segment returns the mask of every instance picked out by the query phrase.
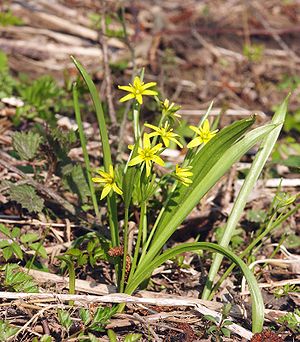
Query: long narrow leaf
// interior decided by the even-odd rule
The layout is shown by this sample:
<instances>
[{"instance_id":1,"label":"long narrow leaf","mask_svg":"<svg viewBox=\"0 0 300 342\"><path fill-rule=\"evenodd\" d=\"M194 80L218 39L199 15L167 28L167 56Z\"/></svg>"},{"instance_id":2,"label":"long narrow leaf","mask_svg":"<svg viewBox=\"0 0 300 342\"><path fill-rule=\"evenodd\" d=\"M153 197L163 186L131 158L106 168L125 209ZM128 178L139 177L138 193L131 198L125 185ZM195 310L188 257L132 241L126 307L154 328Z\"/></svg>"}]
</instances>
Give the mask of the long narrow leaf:
<instances>
[{"instance_id":1,"label":"long narrow leaf","mask_svg":"<svg viewBox=\"0 0 300 342\"><path fill-rule=\"evenodd\" d=\"M260 149L255 158L248 174L245 180L234 205L230 214L224 234L219 244L224 247L228 247L237 224L242 214L248 198L271 152L276 142L284 122L287 110L288 100L288 96L283 102L274 115L271 123L278 125L261 143ZM213 282L220 266L222 261L222 255L216 254L210 269L208 279L202 295L202 299L207 299L209 296Z\"/></svg>"},{"instance_id":2,"label":"long narrow leaf","mask_svg":"<svg viewBox=\"0 0 300 342\"><path fill-rule=\"evenodd\" d=\"M143 268L148 263L155 257L166 242L175 231L180 224L191 211L199 201L236 161L240 159L249 149L274 129L275 125L267 125L255 129L250 132L242 139L228 148L210 168L205 175L203 174L202 178L197 180L193 185L188 193L184 193L184 196L180 196L174 200L173 207L168 211L166 213L160 223L160 229L156 231L150 249L141 262L139 267Z\"/></svg>"},{"instance_id":3,"label":"long narrow leaf","mask_svg":"<svg viewBox=\"0 0 300 342\"><path fill-rule=\"evenodd\" d=\"M94 208L95 214L99 219L99 211L94 185L92 181L91 172L90 162L88 153L87 148L87 144L82 122L78 98L78 93L76 81L73 85L73 100L76 122L77 122L80 140L83 153L85 165L87 173L89 187L91 195L92 201Z\"/></svg>"},{"instance_id":4,"label":"long narrow leaf","mask_svg":"<svg viewBox=\"0 0 300 342\"><path fill-rule=\"evenodd\" d=\"M253 333L262 331L264 318L264 304L260 289L252 272L240 258L227 249L212 243L198 242L194 243L185 243L170 249L169 249L161 255L157 257L146 265L142 270L135 275L126 289L125 293L129 294L133 293L142 282L145 279L151 276L154 269L158 267L166 261L182 253L203 250L208 250L214 252L219 253L228 258L238 266L239 266L247 281L251 295L252 303L252 329Z\"/></svg>"},{"instance_id":5,"label":"long narrow leaf","mask_svg":"<svg viewBox=\"0 0 300 342\"><path fill-rule=\"evenodd\" d=\"M108 136L104 114L99 96L95 85L91 78L83 66L72 55L71 58L84 80L89 90L95 109L97 119L99 127L102 145L103 151L103 156L104 168L106 172L109 172L109 167L112 163L110 147L109 143ZM116 196L113 194L107 198L109 217L111 232L111 238L113 246L119 246L119 237L117 215Z\"/></svg>"}]
</instances>

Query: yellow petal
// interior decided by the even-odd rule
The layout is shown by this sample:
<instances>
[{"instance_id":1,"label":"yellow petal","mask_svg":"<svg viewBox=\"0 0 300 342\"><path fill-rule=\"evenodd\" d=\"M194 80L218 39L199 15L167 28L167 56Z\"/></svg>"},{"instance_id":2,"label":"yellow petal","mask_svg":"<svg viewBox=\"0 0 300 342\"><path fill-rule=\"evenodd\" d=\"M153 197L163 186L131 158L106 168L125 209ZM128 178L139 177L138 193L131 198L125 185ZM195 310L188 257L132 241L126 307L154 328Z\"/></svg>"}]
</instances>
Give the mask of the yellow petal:
<instances>
[{"instance_id":1,"label":"yellow petal","mask_svg":"<svg viewBox=\"0 0 300 342\"><path fill-rule=\"evenodd\" d=\"M166 147L169 147L169 138L163 137L162 138L162 139Z\"/></svg>"},{"instance_id":2,"label":"yellow petal","mask_svg":"<svg viewBox=\"0 0 300 342\"><path fill-rule=\"evenodd\" d=\"M123 102L124 102L129 100L135 98L135 95L131 93L123 97L118 101Z\"/></svg>"},{"instance_id":3,"label":"yellow petal","mask_svg":"<svg viewBox=\"0 0 300 342\"><path fill-rule=\"evenodd\" d=\"M203 142L201 138L199 137L198 137L194 139L187 145L187 148L191 148L195 147L199 145Z\"/></svg>"},{"instance_id":4,"label":"yellow petal","mask_svg":"<svg viewBox=\"0 0 300 342\"><path fill-rule=\"evenodd\" d=\"M143 90L147 89L151 87L156 86L157 83L155 82L150 82L148 83L147 83L142 86Z\"/></svg>"},{"instance_id":5,"label":"yellow petal","mask_svg":"<svg viewBox=\"0 0 300 342\"><path fill-rule=\"evenodd\" d=\"M128 163L129 166L133 166L143 162L145 161L139 156L138 156L134 158Z\"/></svg>"},{"instance_id":6,"label":"yellow petal","mask_svg":"<svg viewBox=\"0 0 300 342\"><path fill-rule=\"evenodd\" d=\"M206 119L203 124L203 129L202 127L203 131L208 132L210 131L210 125L208 119Z\"/></svg>"},{"instance_id":7,"label":"yellow petal","mask_svg":"<svg viewBox=\"0 0 300 342\"><path fill-rule=\"evenodd\" d=\"M110 165L109 168L109 173L112 179L114 178L114 170L112 165Z\"/></svg>"},{"instance_id":8,"label":"yellow petal","mask_svg":"<svg viewBox=\"0 0 300 342\"><path fill-rule=\"evenodd\" d=\"M149 136L147 133L144 133L143 140L143 148L145 149L149 149L151 148L151 144Z\"/></svg>"},{"instance_id":9,"label":"yellow petal","mask_svg":"<svg viewBox=\"0 0 300 342\"><path fill-rule=\"evenodd\" d=\"M135 97L139 104L142 104L143 102L142 95L140 94L136 94Z\"/></svg>"},{"instance_id":10,"label":"yellow petal","mask_svg":"<svg viewBox=\"0 0 300 342\"><path fill-rule=\"evenodd\" d=\"M123 191L118 187L116 183L113 183L112 187L114 191L120 195L124 194L123 193Z\"/></svg>"},{"instance_id":11,"label":"yellow petal","mask_svg":"<svg viewBox=\"0 0 300 342\"><path fill-rule=\"evenodd\" d=\"M153 156L152 160L156 163L160 165L160 166L164 166L165 164L163 160L158 156L154 155L156 156Z\"/></svg>"},{"instance_id":12,"label":"yellow petal","mask_svg":"<svg viewBox=\"0 0 300 342\"><path fill-rule=\"evenodd\" d=\"M151 90L143 90L142 93L142 95L148 95L153 96L158 95L158 92Z\"/></svg>"},{"instance_id":13,"label":"yellow petal","mask_svg":"<svg viewBox=\"0 0 300 342\"><path fill-rule=\"evenodd\" d=\"M158 152L162 147L162 144L160 143L156 145L152 148L151 147L151 152L154 153Z\"/></svg>"},{"instance_id":14,"label":"yellow petal","mask_svg":"<svg viewBox=\"0 0 300 342\"><path fill-rule=\"evenodd\" d=\"M148 159L145 164L146 164L146 175L148 178L151 172L151 168L152 164L150 160L149 162Z\"/></svg>"},{"instance_id":15,"label":"yellow petal","mask_svg":"<svg viewBox=\"0 0 300 342\"><path fill-rule=\"evenodd\" d=\"M194 126L189 126L189 128L199 135L200 133L200 131L198 127Z\"/></svg>"},{"instance_id":16,"label":"yellow petal","mask_svg":"<svg viewBox=\"0 0 300 342\"><path fill-rule=\"evenodd\" d=\"M118 90L119 89L130 92L134 92L134 88L131 86L118 86Z\"/></svg>"},{"instance_id":17,"label":"yellow petal","mask_svg":"<svg viewBox=\"0 0 300 342\"><path fill-rule=\"evenodd\" d=\"M112 189L112 185L110 184L106 184L108 185L105 185L102 191L100 200L101 200L107 196L111 190Z\"/></svg>"},{"instance_id":18,"label":"yellow petal","mask_svg":"<svg viewBox=\"0 0 300 342\"><path fill-rule=\"evenodd\" d=\"M160 130L160 128L151 124L145 123L144 126L152 129L156 131L156 132Z\"/></svg>"},{"instance_id":19,"label":"yellow petal","mask_svg":"<svg viewBox=\"0 0 300 342\"><path fill-rule=\"evenodd\" d=\"M183 148L183 146L176 138L172 137L169 138L169 139L174 142L180 147Z\"/></svg>"},{"instance_id":20,"label":"yellow petal","mask_svg":"<svg viewBox=\"0 0 300 342\"><path fill-rule=\"evenodd\" d=\"M92 181L96 183L106 183L106 180L102 178L94 177L96 178L92 178Z\"/></svg>"},{"instance_id":21,"label":"yellow petal","mask_svg":"<svg viewBox=\"0 0 300 342\"><path fill-rule=\"evenodd\" d=\"M134 79L134 80L133 84L136 89L140 88L141 87L143 82L142 83L140 79L137 75Z\"/></svg>"}]
</instances>

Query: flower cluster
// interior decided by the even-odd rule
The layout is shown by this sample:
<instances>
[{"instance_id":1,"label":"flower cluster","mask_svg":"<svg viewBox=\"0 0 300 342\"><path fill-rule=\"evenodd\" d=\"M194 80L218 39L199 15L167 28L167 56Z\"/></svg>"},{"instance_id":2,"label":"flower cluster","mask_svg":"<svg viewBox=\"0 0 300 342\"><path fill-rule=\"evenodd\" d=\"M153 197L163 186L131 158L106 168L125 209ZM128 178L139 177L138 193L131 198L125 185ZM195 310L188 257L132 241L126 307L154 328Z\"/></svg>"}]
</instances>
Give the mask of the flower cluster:
<instances>
[{"instance_id":1,"label":"flower cluster","mask_svg":"<svg viewBox=\"0 0 300 342\"><path fill-rule=\"evenodd\" d=\"M134 166L139 164L146 169L146 178L150 176L153 164L155 163L161 166L165 165L163 159L159 156L165 148L169 147L171 142L176 143L181 149L184 145L179 141L180 135L174 132L170 125L182 117L177 112L181 107L172 103L166 98L162 103L162 118L159 126L145 123L144 126L152 130L152 132L143 134L143 138L135 156L129 161L128 166ZM119 102L123 102L134 99L141 105L143 102L143 96L155 96L159 94L156 91L148 88L156 87L156 82L144 83L137 75L131 85L125 86L118 86L118 88L129 93L121 98ZM117 184L115 177L115 173L112 165L110 165L108 173L99 169L98 174L102 177L96 177L92 178L93 182L104 185L101 195L101 200L113 191L120 195L124 194ZM218 130L211 131L209 122L206 118L200 127L190 126L190 129L198 135L187 144L187 148L193 148L208 142L217 134ZM171 175L185 186L192 184L192 180L193 172L191 171L192 167L184 165L183 167L176 165L175 170ZM157 138L161 139L161 142L156 143ZM133 150L132 144L129 148Z\"/></svg>"}]
</instances>

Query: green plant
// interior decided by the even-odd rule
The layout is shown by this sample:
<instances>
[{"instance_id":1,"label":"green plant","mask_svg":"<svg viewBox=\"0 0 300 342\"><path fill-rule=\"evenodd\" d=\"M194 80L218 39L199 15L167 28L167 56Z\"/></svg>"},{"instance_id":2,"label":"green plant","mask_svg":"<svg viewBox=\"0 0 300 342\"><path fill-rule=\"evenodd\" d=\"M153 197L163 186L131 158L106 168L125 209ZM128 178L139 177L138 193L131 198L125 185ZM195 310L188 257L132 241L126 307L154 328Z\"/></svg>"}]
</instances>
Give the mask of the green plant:
<instances>
[{"instance_id":1,"label":"green plant","mask_svg":"<svg viewBox=\"0 0 300 342\"><path fill-rule=\"evenodd\" d=\"M1 278L0 287L2 287L8 291L22 292L33 293L38 292L38 286L34 282L32 277L26 273L21 270L17 264L9 264L9 263L4 266L0 268L0 272L5 272L0 274L2 279Z\"/></svg>"},{"instance_id":2,"label":"green plant","mask_svg":"<svg viewBox=\"0 0 300 342\"><path fill-rule=\"evenodd\" d=\"M7 341L10 337L14 335L18 332L19 328L10 324L6 321L2 320L0 320L0 341L4 341L3 342Z\"/></svg>"},{"instance_id":3,"label":"green plant","mask_svg":"<svg viewBox=\"0 0 300 342\"><path fill-rule=\"evenodd\" d=\"M299 309L295 309L294 312L290 312L283 316L279 318L278 317L278 322L285 325L291 330L295 333L300 333L300 311Z\"/></svg>"},{"instance_id":4,"label":"green plant","mask_svg":"<svg viewBox=\"0 0 300 342\"><path fill-rule=\"evenodd\" d=\"M22 25L23 23L22 19L14 15L13 14L11 10L7 10L9 11L1 11L0 14L0 26L6 27L7 26L13 26Z\"/></svg>"},{"instance_id":5,"label":"green plant","mask_svg":"<svg viewBox=\"0 0 300 342\"><path fill-rule=\"evenodd\" d=\"M6 227L2 224L0 224L0 232L5 235L9 239L4 239L0 241L0 249L2 249L2 253L5 260L7 261L13 257L22 260L24 259L24 254L30 251L34 251L35 253L43 258L47 258L47 253L44 247L40 243L40 238L39 234L35 233L30 233L22 234L20 228L16 227L10 229Z\"/></svg>"},{"instance_id":6,"label":"green plant","mask_svg":"<svg viewBox=\"0 0 300 342\"><path fill-rule=\"evenodd\" d=\"M257 62L261 60L263 56L264 50L264 45L260 44L245 44L243 47L243 52L244 56L248 58L249 61L253 62Z\"/></svg>"},{"instance_id":7,"label":"green plant","mask_svg":"<svg viewBox=\"0 0 300 342\"><path fill-rule=\"evenodd\" d=\"M280 298L287 295L292 292L300 292L300 287L294 284L286 284L282 287L276 288L276 290L274 292L275 298Z\"/></svg>"},{"instance_id":8,"label":"green plant","mask_svg":"<svg viewBox=\"0 0 300 342\"><path fill-rule=\"evenodd\" d=\"M124 260L121 265L116 258L115 267L119 291L131 294L150 277L154 269L167 260L188 251L208 250L225 256L238 265L248 281L252 296L253 320L253 332L261 331L263 322L263 300L255 279L252 273L240 258L226 248L215 244L203 242L187 243L168 249L161 253L162 248L193 208L226 171L255 144L264 139L262 150L255 161L246 185L247 190L241 195L244 202L249 189L257 178L281 129L287 106L287 99L282 105L275 115L271 124L257 128L247 133L254 122L255 117L238 121L220 131L211 131L208 119L210 108L197 127L193 127L194 135L184 162L161 178L154 172L154 165L166 166L160 154L166 148L171 136L181 146L180 136L173 131L178 118L173 104L168 101L162 101L162 113L158 126L140 125L140 112L144 96L156 96L159 92L151 89L157 84L143 82L143 71L140 77L135 77L134 82L128 86L119 86L121 90L128 91L127 95L122 97L121 102L133 99L133 121L134 143L130 148L130 155L124 166L113 167L107 131L102 107L95 86L83 66L73 58L74 63L87 85L94 103L102 141L104 170L99 171L100 176L93 180L103 185L101 200L106 200L108 208L107 216L111 234L112 248L117 248ZM137 237L132 257L128 255L128 224L133 197L135 206L139 207L139 221ZM155 212L156 219L152 221L149 215L153 198L163 201L161 208ZM124 222L122 228L122 246L118 228L119 216L117 212L117 203L122 203ZM151 128L155 132L143 133L146 128ZM231 237L227 227L224 237ZM240 203L238 207L239 212L244 208ZM124 305L120 305L119 311L123 310ZM164 191L163 197L160 191Z\"/></svg>"},{"instance_id":9,"label":"green plant","mask_svg":"<svg viewBox=\"0 0 300 342\"><path fill-rule=\"evenodd\" d=\"M227 327L232 324L232 320L231 322L228 318L232 306L228 303L223 306L221 312L221 317L217 317L210 315L205 315L204 318L211 322L210 326L207 330L207 333L213 335L217 342L222 341L223 341L223 336L227 338L230 338L231 332Z\"/></svg>"}]
</instances>

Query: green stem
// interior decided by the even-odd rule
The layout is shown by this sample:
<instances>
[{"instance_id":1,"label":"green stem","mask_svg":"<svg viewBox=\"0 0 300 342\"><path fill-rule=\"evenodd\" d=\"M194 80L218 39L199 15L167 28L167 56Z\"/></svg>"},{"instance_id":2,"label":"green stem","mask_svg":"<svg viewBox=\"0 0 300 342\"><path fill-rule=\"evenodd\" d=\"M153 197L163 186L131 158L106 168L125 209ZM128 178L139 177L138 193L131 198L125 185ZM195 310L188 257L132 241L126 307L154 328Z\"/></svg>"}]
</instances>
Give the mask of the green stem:
<instances>
[{"instance_id":1,"label":"green stem","mask_svg":"<svg viewBox=\"0 0 300 342\"><path fill-rule=\"evenodd\" d=\"M68 263L69 277L69 293L70 295L75 294L75 270L74 266L72 262L70 262ZM74 305L74 301L72 300L73 301L69 301L69 305L73 306Z\"/></svg>"},{"instance_id":2,"label":"green stem","mask_svg":"<svg viewBox=\"0 0 300 342\"><path fill-rule=\"evenodd\" d=\"M143 249L142 254L140 260L141 261L145 255L150 244L157 227L164 212L177 186L178 182L176 181L173 185L171 189L167 199L162 209L161 209L152 229L146 242L143 246Z\"/></svg>"},{"instance_id":3,"label":"green stem","mask_svg":"<svg viewBox=\"0 0 300 342\"><path fill-rule=\"evenodd\" d=\"M130 273L128 278L128 282L129 284L132 277L134 274L136 268L138 256L142 238L143 232L143 226L144 222L143 218L146 214L147 207L146 202L142 202L141 205L140 219L138 231L138 235L135 248L133 259L132 261Z\"/></svg>"},{"instance_id":4,"label":"green stem","mask_svg":"<svg viewBox=\"0 0 300 342\"><path fill-rule=\"evenodd\" d=\"M124 292L124 288L126 272L126 259L128 251L128 222L129 212L129 208L126 207L125 209L124 218L124 223L123 238L123 242L124 248L123 246L124 251L123 258L122 272L122 276L121 281L119 286L119 290L122 294Z\"/></svg>"},{"instance_id":5,"label":"green stem","mask_svg":"<svg viewBox=\"0 0 300 342\"><path fill-rule=\"evenodd\" d=\"M93 205L96 217L99 219L100 218L100 214L96 196L95 191L94 185L92 181L91 172L90 162L89 157L87 150L87 144L82 122L81 117L79 104L78 97L77 83L75 81L73 84L73 101L75 113L75 116L78 127L79 136L84 158L85 165L87 172L88 182L90 190Z\"/></svg>"},{"instance_id":6,"label":"green stem","mask_svg":"<svg viewBox=\"0 0 300 342\"><path fill-rule=\"evenodd\" d=\"M298 204L298 205L273 223L273 221L274 217L272 217L264 232L263 232L255 239L251 242L251 244L238 256L241 258L245 257L267 234L277 227L282 223L289 217L299 210L300 206L300 204ZM211 300L216 292L219 288L222 283L229 275L235 267L236 265L233 264L229 266L229 267L219 280L215 285L211 292L208 299Z\"/></svg>"}]
</instances>

